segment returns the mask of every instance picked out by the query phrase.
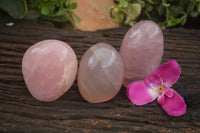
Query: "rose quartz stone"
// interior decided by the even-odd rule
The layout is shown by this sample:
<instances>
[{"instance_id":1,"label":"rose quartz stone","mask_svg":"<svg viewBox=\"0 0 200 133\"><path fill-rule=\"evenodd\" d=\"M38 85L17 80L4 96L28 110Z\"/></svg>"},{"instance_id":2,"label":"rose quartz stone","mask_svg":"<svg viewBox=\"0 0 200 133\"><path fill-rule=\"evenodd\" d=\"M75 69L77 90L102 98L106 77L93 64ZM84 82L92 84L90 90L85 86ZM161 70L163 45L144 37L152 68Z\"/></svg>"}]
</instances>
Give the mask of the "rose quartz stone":
<instances>
[{"instance_id":1,"label":"rose quartz stone","mask_svg":"<svg viewBox=\"0 0 200 133\"><path fill-rule=\"evenodd\" d=\"M123 64L120 56L116 50L111 46L105 43L98 43L86 51L86 52L82 57L79 68L78 75L78 85L80 93L85 100L91 103L99 103L107 101L113 98L119 91L122 85L124 73Z\"/></svg>"},{"instance_id":2,"label":"rose quartz stone","mask_svg":"<svg viewBox=\"0 0 200 133\"><path fill-rule=\"evenodd\" d=\"M61 41L55 40L45 40L35 44L28 49L24 55L22 63L22 70L24 79L28 89L34 98L35 98L40 101L44 101L48 102L53 101L60 97L62 95L68 90L69 90L73 83L75 79L77 71L77 59L75 54L71 47L68 44Z\"/></svg>"},{"instance_id":3,"label":"rose quartz stone","mask_svg":"<svg viewBox=\"0 0 200 133\"><path fill-rule=\"evenodd\" d=\"M131 28L126 34L122 42L120 50L120 54L122 58L124 65L124 72L125 72L123 85L126 87L132 82L136 80L144 80L146 76L147 78L151 73L156 71L161 62L163 51L164 44L162 31L161 30L157 24L151 21L141 21Z\"/></svg>"}]
</instances>

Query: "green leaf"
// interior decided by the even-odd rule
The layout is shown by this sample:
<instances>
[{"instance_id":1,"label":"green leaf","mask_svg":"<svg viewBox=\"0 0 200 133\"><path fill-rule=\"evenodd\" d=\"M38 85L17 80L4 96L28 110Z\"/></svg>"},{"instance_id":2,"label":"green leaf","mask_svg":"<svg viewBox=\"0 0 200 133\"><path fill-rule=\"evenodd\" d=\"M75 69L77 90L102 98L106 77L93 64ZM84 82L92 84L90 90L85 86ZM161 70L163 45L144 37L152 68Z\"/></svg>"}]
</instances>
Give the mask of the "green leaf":
<instances>
[{"instance_id":1,"label":"green leaf","mask_svg":"<svg viewBox=\"0 0 200 133\"><path fill-rule=\"evenodd\" d=\"M120 9L122 8L122 5L120 4L116 6Z\"/></svg>"},{"instance_id":2,"label":"green leaf","mask_svg":"<svg viewBox=\"0 0 200 133\"><path fill-rule=\"evenodd\" d=\"M50 16L53 16L51 17L56 16L61 16L65 14L66 13L66 9L64 8L60 8L62 9L58 9L60 10Z\"/></svg>"},{"instance_id":3,"label":"green leaf","mask_svg":"<svg viewBox=\"0 0 200 133\"><path fill-rule=\"evenodd\" d=\"M31 7L28 11L28 12L24 18L25 19L35 19L41 16L41 15L40 11L39 11L35 9L31 9Z\"/></svg>"},{"instance_id":4,"label":"green leaf","mask_svg":"<svg viewBox=\"0 0 200 133\"><path fill-rule=\"evenodd\" d=\"M158 12L160 16L163 16L165 11L165 7L162 5L161 4L158 8Z\"/></svg>"},{"instance_id":5,"label":"green leaf","mask_svg":"<svg viewBox=\"0 0 200 133\"><path fill-rule=\"evenodd\" d=\"M46 16L42 16L41 19L44 20L55 22L65 22L69 20L68 16L64 15L62 16L56 16L52 17Z\"/></svg>"},{"instance_id":6,"label":"green leaf","mask_svg":"<svg viewBox=\"0 0 200 133\"><path fill-rule=\"evenodd\" d=\"M190 13L190 16L193 17L197 17L199 13L196 11L194 11Z\"/></svg>"},{"instance_id":7,"label":"green leaf","mask_svg":"<svg viewBox=\"0 0 200 133\"><path fill-rule=\"evenodd\" d=\"M129 24L130 26L134 26L136 23L136 21L130 21Z\"/></svg>"},{"instance_id":8,"label":"green leaf","mask_svg":"<svg viewBox=\"0 0 200 133\"><path fill-rule=\"evenodd\" d=\"M149 20L152 20L152 18L148 12L146 10L145 12L146 17L147 16Z\"/></svg>"},{"instance_id":9,"label":"green leaf","mask_svg":"<svg viewBox=\"0 0 200 133\"><path fill-rule=\"evenodd\" d=\"M73 2L72 4L71 2L70 9L72 10L77 8L78 7L77 3Z\"/></svg>"},{"instance_id":10,"label":"green leaf","mask_svg":"<svg viewBox=\"0 0 200 133\"><path fill-rule=\"evenodd\" d=\"M114 9L114 12L118 12L119 10L116 6Z\"/></svg>"},{"instance_id":11,"label":"green leaf","mask_svg":"<svg viewBox=\"0 0 200 133\"><path fill-rule=\"evenodd\" d=\"M114 17L113 13L114 7L108 8L110 7L106 6L107 10L108 10L111 17L111 18L115 18Z\"/></svg>"},{"instance_id":12,"label":"green leaf","mask_svg":"<svg viewBox=\"0 0 200 133\"><path fill-rule=\"evenodd\" d=\"M70 6L71 0L67 0L67 3L66 1L68 8Z\"/></svg>"},{"instance_id":13,"label":"green leaf","mask_svg":"<svg viewBox=\"0 0 200 133\"><path fill-rule=\"evenodd\" d=\"M123 1L122 4L123 9L124 8L128 7L128 2L127 1Z\"/></svg>"},{"instance_id":14,"label":"green leaf","mask_svg":"<svg viewBox=\"0 0 200 133\"><path fill-rule=\"evenodd\" d=\"M153 5L155 5L155 4L152 0L148 0L146 1Z\"/></svg>"},{"instance_id":15,"label":"green leaf","mask_svg":"<svg viewBox=\"0 0 200 133\"><path fill-rule=\"evenodd\" d=\"M146 8L147 11L150 12L155 8L151 5L149 3Z\"/></svg>"},{"instance_id":16,"label":"green leaf","mask_svg":"<svg viewBox=\"0 0 200 133\"><path fill-rule=\"evenodd\" d=\"M181 24L182 26L186 23L187 19L187 14L185 14L185 15L181 17Z\"/></svg>"},{"instance_id":17,"label":"green leaf","mask_svg":"<svg viewBox=\"0 0 200 133\"><path fill-rule=\"evenodd\" d=\"M184 8L187 8L187 6L190 2L190 0L180 0L180 4L179 5Z\"/></svg>"},{"instance_id":18,"label":"green leaf","mask_svg":"<svg viewBox=\"0 0 200 133\"><path fill-rule=\"evenodd\" d=\"M123 18L122 14L118 13L117 14L114 20L115 22L122 23L123 19Z\"/></svg>"},{"instance_id":19,"label":"green leaf","mask_svg":"<svg viewBox=\"0 0 200 133\"><path fill-rule=\"evenodd\" d=\"M66 11L66 16L72 25L75 26L75 23L73 19L69 13L67 12Z\"/></svg>"},{"instance_id":20,"label":"green leaf","mask_svg":"<svg viewBox=\"0 0 200 133\"><path fill-rule=\"evenodd\" d=\"M133 3L135 4L131 4L129 8L128 13L126 17L125 24L128 24L129 22L134 20L140 15L141 11L141 5L137 3Z\"/></svg>"},{"instance_id":21,"label":"green leaf","mask_svg":"<svg viewBox=\"0 0 200 133\"><path fill-rule=\"evenodd\" d=\"M47 27L54 27L53 23L48 21L42 21L42 20L38 22L40 24Z\"/></svg>"},{"instance_id":22,"label":"green leaf","mask_svg":"<svg viewBox=\"0 0 200 133\"><path fill-rule=\"evenodd\" d=\"M79 16L78 18L78 15L73 12L71 12L72 14L76 19L79 24L81 20Z\"/></svg>"},{"instance_id":23,"label":"green leaf","mask_svg":"<svg viewBox=\"0 0 200 133\"><path fill-rule=\"evenodd\" d=\"M48 15L50 11L49 10L47 7L42 7L41 12L43 15Z\"/></svg>"},{"instance_id":24,"label":"green leaf","mask_svg":"<svg viewBox=\"0 0 200 133\"><path fill-rule=\"evenodd\" d=\"M197 7L197 10L200 14L200 2Z\"/></svg>"},{"instance_id":25,"label":"green leaf","mask_svg":"<svg viewBox=\"0 0 200 133\"><path fill-rule=\"evenodd\" d=\"M177 19L171 18L173 19L168 20L167 24L169 28L170 27L175 26L179 24L181 22L180 18L175 18Z\"/></svg>"},{"instance_id":26,"label":"green leaf","mask_svg":"<svg viewBox=\"0 0 200 133\"><path fill-rule=\"evenodd\" d=\"M171 15L173 15L175 17L179 16L177 15L185 14L185 12L182 7L178 6L179 7L175 6L171 6L169 9Z\"/></svg>"},{"instance_id":27,"label":"green leaf","mask_svg":"<svg viewBox=\"0 0 200 133\"><path fill-rule=\"evenodd\" d=\"M191 3L190 2L187 8L187 11L190 12L192 12L194 9L195 5Z\"/></svg>"},{"instance_id":28,"label":"green leaf","mask_svg":"<svg viewBox=\"0 0 200 133\"><path fill-rule=\"evenodd\" d=\"M11 16L15 18L23 18L27 13L27 4L25 0L0 0L0 8L1 8L5 11Z\"/></svg>"},{"instance_id":29,"label":"green leaf","mask_svg":"<svg viewBox=\"0 0 200 133\"><path fill-rule=\"evenodd\" d=\"M163 0L162 3L162 5L166 7L170 7L170 4L169 3L165 3L167 2Z\"/></svg>"}]
</instances>

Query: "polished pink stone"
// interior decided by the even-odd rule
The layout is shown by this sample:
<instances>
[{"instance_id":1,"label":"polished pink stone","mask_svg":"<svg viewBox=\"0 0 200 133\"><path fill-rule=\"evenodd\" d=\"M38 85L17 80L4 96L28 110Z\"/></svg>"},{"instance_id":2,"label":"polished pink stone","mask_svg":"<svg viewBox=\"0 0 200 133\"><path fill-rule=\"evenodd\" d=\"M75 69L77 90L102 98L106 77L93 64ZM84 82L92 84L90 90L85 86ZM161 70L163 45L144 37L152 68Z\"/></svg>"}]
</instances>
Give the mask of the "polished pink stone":
<instances>
[{"instance_id":1,"label":"polished pink stone","mask_svg":"<svg viewBox=\"0 0 200 133\"><path fill-rule=\"evenodd\" d=\"M68 44L61 41L55 40L45 40L35 44L28 49L24 55L22 63L22 70L24 79L28 89L34 98L41 101L47 101L47 102L56 100L58 98L62 95L68 90L69 90L73 83L75 79L77 71L77 59L75 54L71 47Z\"/></svg>"},{"instance_id":2,"label":"polished pink stone","mask_svg":"<svg viewBox=\"0 0 200 133\"><path fill-rule=\"evenodd\" d=\"M123 85L126 87L132 82L136 80L144 80L144 78L150 76L151 73L156 71L161 61L163 53L164 42L163 39L163 35L161 30L157 24L151 21L141 21L131 28L126 34L122 42L120 50L120 54L122 58L124 65L124 71L125 73Z\"/></svg>"},{"instance_id":3,"label":"polished pink stone","mask_svg":"<svg viewBox=\"0 0 200 133\"><path fill-rule=\"evenodd\" d=\"M105 43L98 43L86 51L86 52L82 57L80 63L78 74L78 85L80 93L84 99L91 103L98 103L107 101L113 98L119 91L122 85L124 73L123 64L120 56L116 50L111 46Z\"/></svg>"}]
</instances>

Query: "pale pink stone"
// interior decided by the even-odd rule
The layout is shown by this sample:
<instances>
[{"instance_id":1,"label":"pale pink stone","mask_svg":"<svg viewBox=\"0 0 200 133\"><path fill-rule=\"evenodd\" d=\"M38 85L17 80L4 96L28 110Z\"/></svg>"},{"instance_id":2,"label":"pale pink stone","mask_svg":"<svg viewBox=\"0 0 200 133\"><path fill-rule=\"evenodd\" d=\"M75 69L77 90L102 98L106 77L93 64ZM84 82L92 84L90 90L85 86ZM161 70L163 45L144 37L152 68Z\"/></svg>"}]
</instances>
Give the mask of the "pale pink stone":
<instances>
[{"instance_id":1,"label":"pale pink stone","mask_svg":"<svg viewBox=\"0 0 200 133\"><path fill-rule=\"evenodd\" d=\"M123 64L120 56L116 50L111 46L107 44L103 43L98 43L86 51L86 52L82 57L79 68L78 75L78 85L80 93L84 99L91 103L98 103L107 101L113 98L119 91L121 87L123 80L124 73Z\"/></svg>"},{"instance_id":2,"label":"pale pink stone","mask_svg":"<svg viewBox=\"0 0 200 133\"><path fill-rule=\"evenodd\" d=\"M77 71L77 59L75 54L71 47L68 44L61 41L55 40L45 40L40 42L39 42L30 47L26 52L23 58L22 65L22 70L24 79L28 89L34 98L41 101L47 101L47 102L56 100L58 98L62 95L68 90L69 90L73 83L75 79Z\"/></svg>"},{"instance_id":3,"label":"pale pink stone","mask_svg":"<svg viewBox=\"0 0 200 133\"><path fill-rule=\"evenodd\" d=\"M126 34L122 42L122 44L120 50L120 54L122 58L124 65L124 71L125 73L123 85L126 87L132 82L136 80L143 80L146 78L144 77L149 77L152 72L155 72L160 64L162 58L163 52L163 44L164 44L162 31L161 30L157 24L151 21L141 21L131 28Z\"/></svg>"}]
</instances>

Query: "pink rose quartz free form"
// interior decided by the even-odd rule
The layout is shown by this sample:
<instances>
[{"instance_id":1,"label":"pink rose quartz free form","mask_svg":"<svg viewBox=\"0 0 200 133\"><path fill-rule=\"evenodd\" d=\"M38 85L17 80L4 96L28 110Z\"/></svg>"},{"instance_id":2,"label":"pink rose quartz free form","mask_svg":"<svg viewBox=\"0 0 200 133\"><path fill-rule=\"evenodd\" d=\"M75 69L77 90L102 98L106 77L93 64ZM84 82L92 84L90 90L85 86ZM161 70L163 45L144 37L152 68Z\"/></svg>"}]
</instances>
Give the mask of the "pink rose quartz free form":
<instances>
[{"instance_id":1,"label":"pink rose quartz free form","mask_svg":"<svg viewBox=\"0 0 200 133\"><path fill-rule=\"evenodd\" d=\"M111 46L107 44L103 43L98 43L86 51L84 55L82 57L80 63L78 74L78 85L80 93L84 99L91 103L98 103L107 101L113 98L119 91L121 87L123 80L124 73L123 64L120 56L116 50Z\"/></svg>"},{"instance_id":2,"label":"pink rose quartz free form","mask_svg":"<svg viewBox=\"0 0 200 133\"><path fill-rule=\"evenodd\" d=\"M132 82L136 80L144 80L145 77L150 76L150 74L156 70L160 64L162 58L163 52L163 43L164 45L163 39L163 35L161 30L157 24L151 21L141 21L132 27L126 34L122 42L122 44L120 50L120 54L122 58L124 65L124 72L125 72L123 85L126 87Z\"/></svg>"},{"instance_id":3,"label":"pink rose quartz free form","mask_svg":"<svg viewBox=\"0 0 200 133\"><path fill-rule=\"evenodd\" d=\"M22 65L22 70L24 79L28 89L34 98L35 98L40 101L44 101L48 102L53 101L62 96L65 92L69 90L73 83L75 79L77 71L77 59L75 54L71 47L67 44L61 41L55 40L45 40L40 42L39 42L30 47L26 52L23 58Z\"/></svg>"}]
</instances>

